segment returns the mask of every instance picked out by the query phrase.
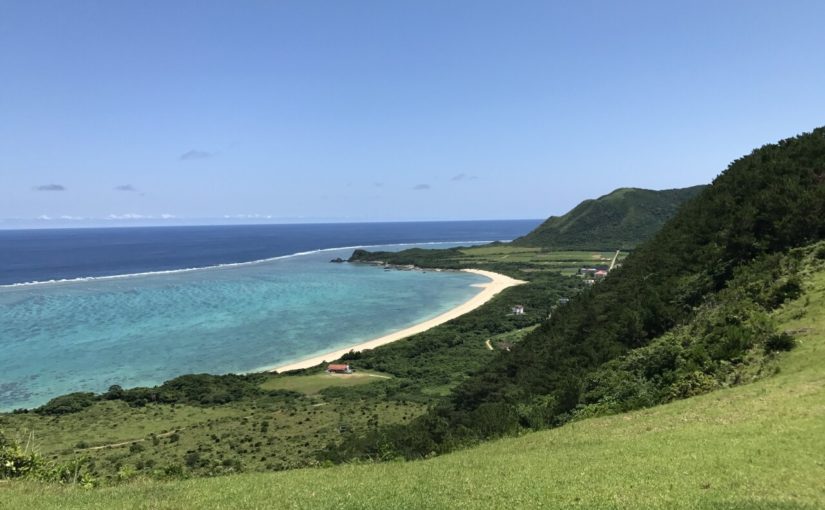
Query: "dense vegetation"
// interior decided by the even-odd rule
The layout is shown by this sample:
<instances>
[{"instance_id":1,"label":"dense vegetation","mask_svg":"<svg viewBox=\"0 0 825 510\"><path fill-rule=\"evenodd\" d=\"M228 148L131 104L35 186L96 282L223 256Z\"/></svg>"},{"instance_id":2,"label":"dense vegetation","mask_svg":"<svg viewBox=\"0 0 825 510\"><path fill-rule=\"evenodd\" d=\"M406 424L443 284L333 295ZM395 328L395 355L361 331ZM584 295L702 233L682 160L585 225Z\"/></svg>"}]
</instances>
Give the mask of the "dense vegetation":
<instances>
[{"instance_id":1,"label":"dense vegetation","mask_svg":"<svg viewBox=\"0 0 825 510\"><path fill-rule=\"evenodd\" d=\"M620 411L660 403L746 380L759 371L765 354L790 347L790 342L767 320L767 314L799 291L798 256L786 251L825 238L825 128L758 149L734 163L708 188L682 208L651 241L643 244L607 280L573 299L505 355L499 356L454 391L449 400L409 426L383 430L345 445L345 455L401 455L419 457L526 428L554 427L578 416Z\"/></svg>"},{"instance_id":2,"label":"dense vegetation","mask_svg":"<svg viewBox=\"0 0 825 510\"><path fill-rule=\"evenodd\" d=\"M630 249L653 236L665 222L674 216L682 204L699 194L705 186L701 185L687 188L656 191L636 188L621 188L599 198L584 201L565 215L551 217L527 235L513 241L513 245L522 246L543 247L559 250L595 249L600 250Z\"/></svg>"},{"instance_id":3,"label":"dense vegetation","mask_svg":"<svg viewBox=\"0 0 825 510\"><path fill-rule=\"evenodd\" d=\"M262 374L238 375L234 374L221 375L199 374L190 374L175 378L155 387L150 388L142 387L124 389L118 385L111 386L108 391L100 395L87 392L77 392L56 397L33 411L43 415L58 415L78 412L101 400L121 400L134 407L140 407L151 403L207 405L223 404L251 397L259 397L271 392L264 392L259 386L266 377ZM26 411L19 409L18 413Z\"/></svg>"}]
</instances>

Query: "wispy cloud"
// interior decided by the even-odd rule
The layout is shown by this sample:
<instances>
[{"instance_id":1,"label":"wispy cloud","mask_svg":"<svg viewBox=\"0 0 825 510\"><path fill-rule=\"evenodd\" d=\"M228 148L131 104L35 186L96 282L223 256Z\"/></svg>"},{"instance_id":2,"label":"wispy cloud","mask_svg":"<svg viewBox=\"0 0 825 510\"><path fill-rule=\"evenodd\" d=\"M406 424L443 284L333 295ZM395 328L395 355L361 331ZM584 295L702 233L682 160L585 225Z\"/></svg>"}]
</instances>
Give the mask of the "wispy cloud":
<instances>
[{"instance_id":1,"label":"wispy cloud","mask_svg":"<svg viewBox=\"0 0 825 510\"><path fill-rule=\"evenodd\" d=\"M271 215L269 215L254 213L250 214L225 214L223 217L226 219L271 219L274 217Z\"/></svg>"},{"instance_id":2,"label":"wispy cloud","mask_svg":"<svg viewBox=\"0 0 825 510\"><path fill-rule=\"evenodd\" d=\"M190 160L196 160L207 159L213 157L214 153L198 150L190 150L181 155L179 159L183 161Z\"/></svg>"},{"instance_id":3,"label":"wispy cloud","mask_svg":"<svg viewBox=\"0 0 825 510\"><path fill-rule=\"evenodd\" d=\"M135 187L130 184L126 184L122 185L119 185L114 187L113 189L117 191L132 192L136 192L137 190Z\"/></svg>"},{"instance_id":4,"label":"wispy cloud","mask_svg":"<svg viewBox=\"0 0 825 510\"><path fill-rule=\"evenodd\" d=\"M66 215L62 215L55 217L43 214L37 217L38 220L49 221L55 220L59 220L80 221L85 220L88 218L78 216Z\"/></svg>"},{"instance_id":5,"label":"wispy cloud","mask_svg":"<svg viewBox=\"0 0 825 510\"><path fill-rule=\"evenodd\" d=\"M431 186L428 184L418 184L411 189L419 191L423 190L427 190L431 189Z\"/></svg>"},{"instance_id":6,"label":"wispy cloud","mask_svg":"<svg viewBox=\"0 0 825 510\"><path fill-rule=\"evenodd\" d=\"M465 174L466 173L459 173L451 178L451 182L452 181L477 180L477 176Z\"/></svg>"},{"instance_id":7,"label":"wispy cloud","mask_svg":"<svg viewBox=\"0 0 825 510\"><path fill-rule=\"evenodd\" d=\"M144 219L149 219L152 217L139 214L131 213L127 213L125 214L111 214L106 217L106 219L113 220L123 220Z\"/></svg>"},{"instance_id":8,"label":"wispy cloud","mask_svg":"<svg viewBox=\"0 0 825 510\"><path fill-rule=\"evenodd\" d=\"M124 214L110 214L103 219L110 220L136 220L175 219L176 217L175 215L171 214L149 215L145 215L133 213L128 213Z\"/></svg>"},{"instance_id":9,"label":"wispy cloud","mask_svg":"<svg viewBox=\"0 0 825 510\"><path fill-rule=\"evenodd\" d=\"M48 184L44 185L40 185L33 188L34 191L64 191L66 190L65 186L58 184Z\"/></svg>"}]
</instances>

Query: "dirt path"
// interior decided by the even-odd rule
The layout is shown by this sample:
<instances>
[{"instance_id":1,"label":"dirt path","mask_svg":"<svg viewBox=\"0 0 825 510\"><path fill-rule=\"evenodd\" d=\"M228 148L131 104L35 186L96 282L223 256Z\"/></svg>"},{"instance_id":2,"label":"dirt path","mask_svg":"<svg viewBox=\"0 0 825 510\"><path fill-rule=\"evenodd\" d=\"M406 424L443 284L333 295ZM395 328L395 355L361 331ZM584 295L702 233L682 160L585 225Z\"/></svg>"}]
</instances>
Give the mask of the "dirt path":
<instances>
[{"instance_id":1,"label":"dirt path","mask_svg":"<svg viewBox=\"0 0 825 510\"><path fill-rule=\"evenodd\" d=\"M120 447L146 441L148 438L139 438L141 439L130 440L116 443L112 443L104 445L97 446L84 448L79 448L74 451L89 451ZM156 435L155 437L160 438L168 437L180 431L184 430L183 428Z\"/></svg>"},{"instance_id":2,"label":"dirt path","mask_svg":"<svg viewBox=\"0 0 825 510\"><path fill-rule=\"evenodd\" d=\"M485 341L485 345L490 351L494 350L494 349L489 338Z\"/></svg>"},{"instance_id":3,"label":"dirt path","mask_svg":"<svg viewBox=\"0 0 825 510\"><path fill-rule=\"evenodd\" d=\"M615 254L609 267L608 272L612 270L613 270L614 267L618 259L619 253L620 255L620 250L617 250Z\"/></svg>"}]
</instances>

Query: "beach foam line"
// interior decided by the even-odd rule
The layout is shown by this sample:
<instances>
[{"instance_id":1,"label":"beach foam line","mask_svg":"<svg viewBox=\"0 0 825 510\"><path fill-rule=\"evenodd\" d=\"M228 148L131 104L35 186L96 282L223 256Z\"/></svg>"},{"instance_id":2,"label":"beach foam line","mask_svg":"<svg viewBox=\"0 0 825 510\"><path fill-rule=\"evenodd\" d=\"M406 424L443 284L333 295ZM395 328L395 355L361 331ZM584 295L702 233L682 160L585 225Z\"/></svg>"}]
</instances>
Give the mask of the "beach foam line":
<instances>
[{"instance_id":1,"label":"beach foam line","mask_svg":"<svg viewBox=\"0 0 825 510\"><path fill-rule=\"evenodd\" d=\"M464 241L438 241L411 243L398 243L348 246L320 249L300 252L250 261L217 264L206 266L134 273L113 275L93 276L14 283L0 285L0 289L18 287L55 284L78 283L103 280L110 280L182 273L239 267L255 265L291 258L332 251L367 248L407 246L420 246L444 244L457 244L461 243L478 244L497 242L490 240L466 240ZM506 239L498 242L508 242Z\"/></svg>"},{"instance_id":2,"label":"beach foam line","mask_svg":"<svg viewBox=\"0 0 825 510\"><path fill-rule=\"evenodd\" d=\"M465 314L483 305L500 292L510 287L527 283L495 272L475 269L463 269L462 271L484 276L490 279L489 283L473 284L473 286L482 288L482 291L463 303L433 318L389 334L371 340L333 351L270 368L259 370L264 371L283 372L313 367L319 364L336 360L351 351L359 351L371 349L394 342L425 331Z\"/></svg>"}]
</instances>

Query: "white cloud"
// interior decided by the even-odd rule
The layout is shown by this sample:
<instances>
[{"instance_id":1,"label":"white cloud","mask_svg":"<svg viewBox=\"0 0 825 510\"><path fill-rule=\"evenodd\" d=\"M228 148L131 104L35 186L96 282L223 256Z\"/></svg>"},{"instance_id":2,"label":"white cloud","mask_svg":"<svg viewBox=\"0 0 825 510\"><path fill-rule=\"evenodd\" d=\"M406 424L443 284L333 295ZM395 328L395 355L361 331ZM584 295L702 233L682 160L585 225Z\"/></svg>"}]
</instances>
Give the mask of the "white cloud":
<instances>
[{"instance_id":1,"label":"white cloud","mask_svg":"<svg viewBox=\"0 0 825 510\"><path fill-rule=\"evenodd\" d=\"M179 159L183 161L190 160L198 160L207 159L213 157L214 153L198 150L190 150L181 155Z\"/></svg>"},{"instance_id":2,"label":"white cloud","mask_svg":"<svg viewBox=\"0 0 825 510\"><path fill-rule=\"evenodd\" d=\"M223 219L271 219L274 217L271 215L267 215L255 213L250 214L225 214Z\"/></svg>"}]
</instances>

